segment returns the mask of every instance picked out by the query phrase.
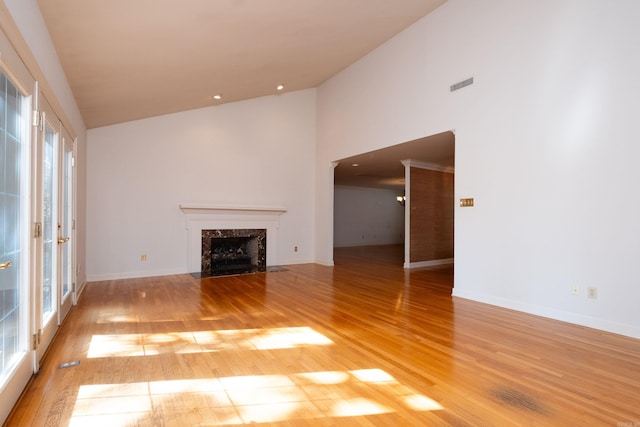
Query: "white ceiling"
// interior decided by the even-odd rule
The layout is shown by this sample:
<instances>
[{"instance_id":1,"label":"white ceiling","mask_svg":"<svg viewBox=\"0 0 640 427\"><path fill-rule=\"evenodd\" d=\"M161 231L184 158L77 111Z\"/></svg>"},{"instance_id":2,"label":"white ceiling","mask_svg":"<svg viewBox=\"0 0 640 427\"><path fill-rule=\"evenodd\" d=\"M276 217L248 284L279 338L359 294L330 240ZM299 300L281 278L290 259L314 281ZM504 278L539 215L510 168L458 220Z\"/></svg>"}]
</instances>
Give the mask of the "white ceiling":
<instances>
[{"instance_id":1,"label":"white ceiling","mask_svg":"<svg viewBox=\"0 0 640 427\"><path fill-rule=\"evenodd\" d=\"M284 92L316 87L442 4L443 0L37 0L86 125L89 129L143 118L274 94L279 83L285 86ZM335 184L400 189L404 187L404 168L399 160L410 159L453 166L453 134L448 132L342 160L335 170ZM222 94L222 101L211 99L214 94Z\"/></svg>"},{"instance_id":2,"label":"white ceiling","mask_svg":"<svg viewBox=\"0 0 640 427\"><path fill-rule=\"evenodd\" d=\"M443 0L37 0L86 125L92 128L180 111L274 94L277 83L285 85L284 92L316 87L442 4ZM223 94L221 102L210 99L214 94Z\"/></svg>"}]
</instances>

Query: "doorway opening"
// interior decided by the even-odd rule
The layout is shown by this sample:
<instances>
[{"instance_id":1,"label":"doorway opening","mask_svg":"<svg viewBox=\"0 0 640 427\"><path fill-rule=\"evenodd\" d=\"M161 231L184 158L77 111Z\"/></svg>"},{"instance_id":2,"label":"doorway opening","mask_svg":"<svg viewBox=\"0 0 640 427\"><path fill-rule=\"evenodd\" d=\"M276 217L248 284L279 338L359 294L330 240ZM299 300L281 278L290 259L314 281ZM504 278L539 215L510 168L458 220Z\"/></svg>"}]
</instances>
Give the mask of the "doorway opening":
<instances>
[{"instance_id":1,"label":"doorway opening","mask_svg":"<svg viewBox=\"0 0 640 427\"><path fill-rule=\"evenodd\" d=\"M409 268L423 267L453 263L455 135L451 130L382 149L360 154L339 160L334 170L334 259L339 263L349 259L349 254L366 253L372 262L382 262Z\"/></svg>"}]
</instances>

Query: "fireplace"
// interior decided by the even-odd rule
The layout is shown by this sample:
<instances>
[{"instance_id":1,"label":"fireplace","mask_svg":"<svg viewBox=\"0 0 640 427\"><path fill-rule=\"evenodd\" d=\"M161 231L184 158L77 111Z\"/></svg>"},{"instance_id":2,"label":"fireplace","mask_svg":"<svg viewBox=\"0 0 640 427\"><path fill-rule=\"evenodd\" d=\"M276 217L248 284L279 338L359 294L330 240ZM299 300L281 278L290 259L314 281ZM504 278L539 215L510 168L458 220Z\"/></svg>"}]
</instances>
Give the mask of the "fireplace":
<instances>
[{"instance_id":1,"label":"fireplace","mask_svg":"<svg viewBox=\"0 0 640 427\"><path fill-rule=\"evenodd\" d=\"M255 272L266 271L266 241L267 229L222 229L206 230L202 229L201 273L202 277L251 273Z\"/></svg>"},{"instance_id":2,"label":"fireplace","mask_svg":"<svg viewBox=\"0 0 640 427\"><path fill-rule=\"evenodd\" d=\"M286 212L287 208L266 206L237 206L206 204L180 204L179 208L184 214L187 233L186 250L187 271L197 278L201 277L203 269L203 253L210 249L203 250L203 245L210 245L202 239L203 231L222 230L267 230L264 239L264 253L265 265L268 270L278 265L278 239L279 217Z\"/></svg>"}]
</instances>

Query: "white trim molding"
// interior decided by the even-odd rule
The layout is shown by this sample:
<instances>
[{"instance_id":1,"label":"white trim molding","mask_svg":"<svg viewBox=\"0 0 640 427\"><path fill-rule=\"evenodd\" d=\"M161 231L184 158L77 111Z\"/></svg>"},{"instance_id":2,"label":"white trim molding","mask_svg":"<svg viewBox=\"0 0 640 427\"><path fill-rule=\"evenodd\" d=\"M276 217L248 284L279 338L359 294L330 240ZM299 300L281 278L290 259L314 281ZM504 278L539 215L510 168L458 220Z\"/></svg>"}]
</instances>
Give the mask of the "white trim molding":
<instances>
[{"instance_id":1,"label":"white trim molding","mask_svg":"<svg viewBox=\"0 0 640 427\"><path fill-rule=\"evenodd\" d=\"M454 262L454 258L450 258L446 259L442 259L425 261L415 262L405 262L403 266L405 269L409 269L425 267L429 267L442 265L453 264Z\"/></svg>"},{"instance_id":2,"label":"white trim molding","mask_svg":"<svg viewBox=\"0 0 640 427\"><path fill-rule=\"evenodd\" d=\"M400 162L406 167L412 167L442 172L447 173L454 173L456 168L448 166L444 166L434 163L425 162L412 159L407 159Z\"/></svg>"},{"instance_id":3,"label":"white trim molding","mask_svg":"<svg viewBox=\"0 0 640 427\"><path fill-rule=\"evenodd\" d=\"M612 333L628 336L633 338L640 339L640 326L632 324L626 324L615 322L605 319L578 313L561 310L555 308L531 304L525 301L520 301L478 292L471 290L461 290L454 285L452 296L456 298L461 298L505 308L560 321L567 322Z\"/></svg>"},{"instance_id":4,"label":"white trim molding","mask_svg":"<svg viewBox=\"0 0 640 427\"><path fill-rule=\"evenodd\" d=\"M267 247L266 262L267 266L274 266L279 264L277 250L277 234L279 226L279 216L287 211L287 208L277 207L250 206L209 205L198 204L180 204L179 208L185 213L185 223L187 231L187 272L200 272L201 268L202 230L217 229L267 229Z\"/></svg>"},{"instance_id":5,"label":"white trim molding","mask_svg":"<svg viewBox=\"0 0 640 427\"><path fill-rule=\"evenodd\" d=\"M236 212L265 213L274 213L278 215L287 211L287 209L282 207L247 206L231 205L217 205L195 204L180 204L179 207L185 214L215 214L223 212L229 212L231 213Z\"/></svg>"}]
</instances>

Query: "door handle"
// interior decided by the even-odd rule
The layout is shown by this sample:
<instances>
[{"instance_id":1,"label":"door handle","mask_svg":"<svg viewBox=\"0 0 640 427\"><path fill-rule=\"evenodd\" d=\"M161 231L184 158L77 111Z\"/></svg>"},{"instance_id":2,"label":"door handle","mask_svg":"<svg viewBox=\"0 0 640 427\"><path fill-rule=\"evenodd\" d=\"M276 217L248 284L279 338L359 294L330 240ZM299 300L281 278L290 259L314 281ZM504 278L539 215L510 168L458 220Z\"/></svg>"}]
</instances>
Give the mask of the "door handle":
<instances>
[{"instance_id":1,"label":"door handle","mask_svg":"<svg viewBox=\"0 0 640 427\"><path fill-rule=\"evenodd\" d=\"M14 265L13 264L10 260L9 262L1 263L0 264L0 270L6 269Z\"/></svg>"},{"instance_id":2,"label":"door handle","mask_svg":"<svg viewBox=\"0 0 640 427\"><path fill-rule=\"evenodd\" d=\"M58 244L62 244L67 242L71 238L67 237L61 237L63 238L58 238Z\"/></svg>"}]
</instances>

